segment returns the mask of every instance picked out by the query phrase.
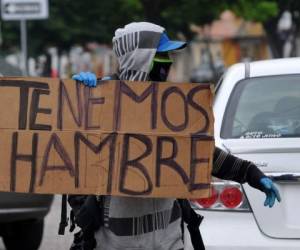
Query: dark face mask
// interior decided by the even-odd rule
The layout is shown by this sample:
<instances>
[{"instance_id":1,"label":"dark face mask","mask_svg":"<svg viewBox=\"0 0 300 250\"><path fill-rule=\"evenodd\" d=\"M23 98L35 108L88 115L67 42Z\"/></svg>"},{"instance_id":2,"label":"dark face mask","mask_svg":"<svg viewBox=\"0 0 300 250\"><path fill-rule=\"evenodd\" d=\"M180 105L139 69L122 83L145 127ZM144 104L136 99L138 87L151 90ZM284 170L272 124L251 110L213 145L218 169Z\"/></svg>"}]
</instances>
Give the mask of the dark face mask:
<instances>
[{"instance_id":1,"label":"dark face mask","mask_svg":"<svg viewBox=\"0 0 300 250\"><path fill-rule=\"evenodd\" d=\"M156 57L154 58L152 68L149 74L150 80L155 81L166 81L169 73L170 68L172 64L172 62L169 58L168 55L164 55L164 58L158 58Z\"/></svg>"}]
</instances>

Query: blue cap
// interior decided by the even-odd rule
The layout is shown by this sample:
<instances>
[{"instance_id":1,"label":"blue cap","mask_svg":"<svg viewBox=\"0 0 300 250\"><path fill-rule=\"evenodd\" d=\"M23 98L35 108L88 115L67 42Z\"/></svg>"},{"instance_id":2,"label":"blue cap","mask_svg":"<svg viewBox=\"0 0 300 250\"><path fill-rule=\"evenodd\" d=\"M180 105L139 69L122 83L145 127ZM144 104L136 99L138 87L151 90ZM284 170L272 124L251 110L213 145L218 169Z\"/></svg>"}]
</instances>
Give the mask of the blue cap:
<instances>
[{"instance_id":1,"label":"blue cap","mask_svg":"<svg viewBox=\"0 0 300 250\"><path fill-rule=\"evenodd\" d=\"M165 32L161 34L160 40L157 48L157 52L164 52L181 49L185 47L187 44L186 42L178 41L171 41L168 37L166 33Z\"/></svg>"}]
</instances>

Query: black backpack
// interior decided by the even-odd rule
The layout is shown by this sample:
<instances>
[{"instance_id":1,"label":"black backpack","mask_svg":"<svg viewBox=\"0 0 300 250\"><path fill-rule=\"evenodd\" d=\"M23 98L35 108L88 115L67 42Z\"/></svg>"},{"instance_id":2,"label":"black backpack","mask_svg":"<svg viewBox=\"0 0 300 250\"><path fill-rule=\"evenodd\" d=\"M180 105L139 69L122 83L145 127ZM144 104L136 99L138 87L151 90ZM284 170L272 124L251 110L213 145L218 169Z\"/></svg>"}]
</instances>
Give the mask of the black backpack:
<instances>
[{"instance_id":1,"label":"black backpack","mask_svg":"<svg viewBox=\"0 0 300 250\"><path fill-rule=\"evenodd\" d=\"M59 226L59 230L58 234L63 235L68 224L67 211L67 200L71 207L70 216L70 232L73 232L77 224L80 229L80 231L74 234L74 239L72 244L70 250L93 250L96 246L96 241L94 237L94 232L100 228L103 223L102 218L102 195L98 200L96 195L62 195L61 220Z\"/></svg>"},{"instance_id":2,"label":"black backpack","mask_svg":"<svg viewBox=\"0 0 300 250\"><path fill-rule=\"evenodd\" d=\"M181 220L182 234L184 238L184 223L188 224L187 225L188 231L189 231L191 240L194 250L205 250L205 248L199 227L204 217L196 213L192 207L188 199L177 199L177 200L180 205L182 213L182 222Z\"/></svg>"}]
</instances>

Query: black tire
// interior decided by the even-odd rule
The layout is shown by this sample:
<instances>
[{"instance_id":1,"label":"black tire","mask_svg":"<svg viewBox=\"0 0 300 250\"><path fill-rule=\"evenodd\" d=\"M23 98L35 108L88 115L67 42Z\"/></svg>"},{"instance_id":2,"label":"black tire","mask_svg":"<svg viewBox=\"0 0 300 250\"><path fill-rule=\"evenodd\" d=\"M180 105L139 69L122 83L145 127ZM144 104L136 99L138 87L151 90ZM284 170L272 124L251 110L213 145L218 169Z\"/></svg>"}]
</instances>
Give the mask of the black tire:
<instances>
[{"instance_id":1,"label":"black tire","mask_svg":"<svg viewBox=\"0 0 300 250\"><path fill-rule=\"evenodd\" d=\"M42 240L43 235L44 223L43 219L39 220L30 220L26 221L16 222L11 225L11 234L9 235L3 236L3 241L5 246L7 250L38 250L39 247Z\"/></svg>"}]
</instances>

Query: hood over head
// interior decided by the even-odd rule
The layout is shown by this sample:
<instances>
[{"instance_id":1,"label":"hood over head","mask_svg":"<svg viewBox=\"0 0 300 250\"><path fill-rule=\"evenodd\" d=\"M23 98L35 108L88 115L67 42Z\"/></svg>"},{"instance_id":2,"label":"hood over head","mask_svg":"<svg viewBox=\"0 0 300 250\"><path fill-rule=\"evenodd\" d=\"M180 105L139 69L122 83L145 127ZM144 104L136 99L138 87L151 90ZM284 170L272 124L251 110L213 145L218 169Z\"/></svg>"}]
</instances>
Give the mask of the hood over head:
<instances>
[{"instance_id":1,"label":"hood over head","mask_svg":"<svg viewBox=\"0 0 300 250\"><path fill-rule=\"evenodd\" d=\"M117 57L119 64L119 78L122 80L141 81L145 81L149 79L149 73L152 61L156 53L160 40L161 36L165 29L161 26L146 22L134 22L127 25L123 28L120 28L115 31L115 35L113 38L113 49Z\"/></svg>"}]
</instances>

